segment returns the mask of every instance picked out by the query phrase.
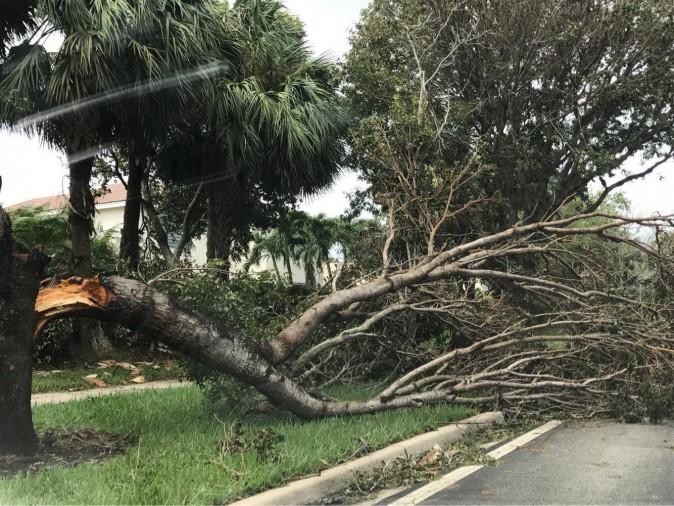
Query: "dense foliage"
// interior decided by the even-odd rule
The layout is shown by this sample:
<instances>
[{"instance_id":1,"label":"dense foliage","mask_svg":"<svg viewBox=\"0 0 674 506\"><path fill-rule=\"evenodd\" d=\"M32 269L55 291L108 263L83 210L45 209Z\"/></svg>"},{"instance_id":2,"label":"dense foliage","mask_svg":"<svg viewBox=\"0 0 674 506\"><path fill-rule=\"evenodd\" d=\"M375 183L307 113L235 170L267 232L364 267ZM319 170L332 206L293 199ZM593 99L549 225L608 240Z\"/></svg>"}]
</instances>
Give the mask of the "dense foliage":
<instances>
[{"instance_id":1,"label":"dense foliage","mask_svg":"<svg viewBox=\"0 0 674 506\"><path fill-rule=\"evenodd\" d=\"M587 209L596 209L613 189L650 172L671 157L672 124L669 118L673 100L674 8L668 0L610 0L569 2L554 0L487 1L374 0L365 12L353 36L345 70L345 90L357 122L351 132L351 162L371 185L369 195L401 230L399 235L413 250L444 214L449 216L435 232L437 244L455 237L500 229L517 222L536 221L553 214L569 199L580 195ZM620 177L623 163L633 157L647 161L641 173ZM587 184L594 180L603 183L602 192L590 199Z\"/></svg>"},{"instance_id":2,"label":"dense foliage","mask_svg":"<svg viewBox=\"0 0 674 506\"><path fill-rule=\"evenodd\" d=\"M290 286L280 283L269 274L254 275L238 274L226 281L216 268L199 273L185 272L158 278L157 282L165 291L178 299L185 305L213 318L229 322L235 327L260 340L270 339L293 319L304 305L310 294L298 286ZM195 362L190 362L187 367L190 377L196 381L211 401L217 404L226 403L229 409L238 409L241 413L254 408L261 402L261 397L251 389L230 376L214 371Z\"/></svg>"}]
</instances>

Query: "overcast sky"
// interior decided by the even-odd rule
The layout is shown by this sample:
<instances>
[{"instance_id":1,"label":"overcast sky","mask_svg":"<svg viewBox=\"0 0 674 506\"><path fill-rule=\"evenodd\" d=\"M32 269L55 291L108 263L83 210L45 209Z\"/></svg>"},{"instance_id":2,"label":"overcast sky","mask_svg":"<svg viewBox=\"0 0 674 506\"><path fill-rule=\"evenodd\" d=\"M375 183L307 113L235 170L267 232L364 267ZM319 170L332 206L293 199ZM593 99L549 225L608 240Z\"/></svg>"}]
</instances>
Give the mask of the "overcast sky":
<instances>
[{"instance_id":1,"label":"overcast sky","mask_svg":"<svg viewBox=\"0 0 674 506\"><path fill-rule=\"evenodd\" d=\"M41 144L39 140L18 133L0 132L0 174L3 178L3 186L0 201L6 206L32 198L57 194L65 192L68 186L65 163L63 155ZM326 53L335 59L341 57L348 49L349 32L358 20L361 10L367 6L369 0L286 0L285 5L305 22L310 44L317 53ZM625 186L624 191L632 202L633 214L674 213L674 199L672 195L674 179L674 164L669 164L648 178ZM345 195L362 185L355 174L347 173L341 177L333 188L305 202L302 208L313 213L323 212L332 216L340 214L347 206L348 201ZM636 170L640 165L634 160L627 168Z\"/></svg>"}]
</instances>

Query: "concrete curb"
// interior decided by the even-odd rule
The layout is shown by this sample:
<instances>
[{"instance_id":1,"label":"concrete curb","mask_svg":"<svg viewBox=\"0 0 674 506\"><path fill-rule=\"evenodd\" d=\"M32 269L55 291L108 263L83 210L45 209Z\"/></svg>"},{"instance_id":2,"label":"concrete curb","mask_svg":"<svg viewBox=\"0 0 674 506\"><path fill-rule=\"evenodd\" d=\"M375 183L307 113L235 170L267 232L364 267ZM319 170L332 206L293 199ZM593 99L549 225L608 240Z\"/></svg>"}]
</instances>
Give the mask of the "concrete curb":
<instances>
[{"instance_id":1,"label":"concrete curb","mask_svg":"<svg viewBox=\"0 0 674 506\"><path fill-rule=\"evenodd\" d=\"M118 394L124 394L150 390L160 390L190 386L193 382L173 380L159 381L135 385L128 385L87 390L70 392L61 392L34 394L31 397L31 406L35 406L49 404L56 404L96 397Z\"/></svg>"},{"instance_id":2,"label":"concrete curb","mask_svg":"<svg viewBox=\"0 0 674 506\"><path fill-rule=\"evenodd\" d=\"M437 444L445 444L457 441L465 435L503 421L503 414L499 412L490 412L477 415L461 421L392 445L368 455L347 463L326 470L315 476L298 480L279 488L273 489L231 504L231 506L252 506L314 504L326 497L341 490L355 472L365 472L373 470L385 462L407 455L414 455L427 451Z\"/></svg>"}]
</instances>

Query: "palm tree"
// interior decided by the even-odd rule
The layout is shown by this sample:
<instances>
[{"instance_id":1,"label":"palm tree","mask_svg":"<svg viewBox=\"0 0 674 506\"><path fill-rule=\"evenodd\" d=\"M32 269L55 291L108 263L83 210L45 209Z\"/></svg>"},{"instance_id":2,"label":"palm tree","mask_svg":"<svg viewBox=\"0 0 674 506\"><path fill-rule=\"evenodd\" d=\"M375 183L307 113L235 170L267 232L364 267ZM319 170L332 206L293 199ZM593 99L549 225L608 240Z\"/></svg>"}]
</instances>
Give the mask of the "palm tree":
<instances>
[{"instance_id":1,"label":"palm tree","mask_svg":"<svg viewBox=\"0 0 674 506\"><path fill-rule=\"evenodd\" d=\"M283 259L289 274L289 279L292 284L291 262L298 262L303 265L307 286L313 286L317 284L316 273L327 271L332 278L331 258L330 254L333 248L343 243L351 233L351 225L338 218L329 218L323 214L314 217L300 211L288 211L281 216L278 226L266 233L254 232L253 237L253 244L245 265L246 269L265 258L272 258L275 270L280 278L276 259Z\"/></svg>"},{"instance_id":2,"label":"palm tree","mask_svg":"<svg viewBox=\"0 0 674 506\"><path fill-rule=\"evenodd\" d=\"M31 207L29 208L21 208L11 213L12 224L14 239L21 249L28 250L39 245L50 255L58 254L62 251L70 248L69 230L67 215L64 211L53 213L41 207Z\"/></svg>"},{"instance_id":3,"label":"palm tree","mask_svg":"<svg viewBox=\"0 0 674 506\"><path fill-rule=\"evenodd\" d=\"M16 246L19 250L28 251L37 247L52 259L47 269L50 274L63 275L71 271L72 247L68 219L68 214L66 209L55 212L41 207L20 208L11 213L13 233ZM114 265L113 230L99 231L91 241L93 269L98 272L112 270Z\"/></svg>"},{"instance_id":4,"label":"palm tree","mask_svg":"<svg viewBox=\"0 0 674 506\"><path fill-rule=\"evenodd\" d=\"M265 234L258 232L253 232L253 243L244 266L244 270L249 271L252 265L258 264L263 260L267 258L271 259L276 276L280 283L284 281L278 265L278 259L282 259L286 269L287 280L289 284L293 285L292 264L291 260L293 256L292 248L287 239L280 233L278 229L274 229Z\"/></svg>"},{"instance_id":5,"label":"palm tree","mask_svg":"<svg viewBox=\"0 0 674 506\"><path fill-rule=\"evenodd\" d=\"M122 33L131 11L124 2L72 2L66 9L61 1L40 0L35 12L41 26L47 27L45 33L31 35L10 51L0 87L5 97L2 119L5 124L33 133L38 133L46 143L65 151L68 161L70 176L70 224L75 273L86 276L91 275L91 255L89 241L95 204L89 186L91 176L94 150L104 139L109 130L105 109L101 104L105 93L118 88L120 84L117 71L112 64L118 34ZM65 37L62 46L55 54L49 55L42 45L43 38L54 32L59 32Z\"/></svg>"},{"instance_id":6,"label":"palm tree","mask_svg":"<svg viewBox=\"0 0 674 506\"><path fill-rule=\"evenodd\" d=\"M297 233L300 238L300 242L298 246L298 254L304 266L308 286L316 286L316 273L322 273L327 271L329 277L332 277L331 256L332 249L340 243L341 234L345 231L342 220L338 218L329 218L323 214L315 216L310 216L305 213L297 213L296 221L297 225Z\"/></svg>"},{"instance_id":7,"label":"palm tree","mask_svg":"<svg viewBox=\"0 0 674 506\"><path fill-rule=\"evenodd\" d=\"M4 97L0 122L15 128L40 135L44 142L65 152L68 161L70 181L69 195L69 221L73 273L87 277L93 274L90 235L93 231L94 200L90 188L94 151L109 136L110 126L107 116L105 94L120 87L118 70L114 65L114 56L118 46L118 34L123 32L131 12L126 2L91 2L81 1L65 3L57 0L36 0L35 16L39 27L34 33L28 33L22 42L8 51L0 84L0 96ZM78 323L79 345L82 353L95 355L111 346L99 327L83 320ZM55 54L49 54L43 46L43 40L55 32L61 33L65 38L61 47Z\"/></svg>"},{"instance_id":8,"label":"palm tree","mask_svg":"<svg viewBox=\"0 0 674 506\"><path fill-rule=\"evenodd\" d=\"M0 13L0 57L4 57L6 52L7 47L15 37L25 35L26 32L35 28L35 20L34 16L35 4L35 0L6 0L3 4L2 13Z\"/></svg>"},{"instance_id":9,"label":"palm tree","mask_svg":"<svg viewBox=\"0 0 674 506\"><path fill-rule=\"evenodd\" d=\"M164 142L171 125L183 121L203 99L202 80L225 74L233 51L226 23L226 4L219 2L173 2L170 9L149 11L141 3L135 6L134 19L138 20L138 26L128 32L129 41L120 57L127 72L123 80L145 87L147 91L114 104L113 111L117 139L128 159L127 196L119 255L131 268L136 268L139 260L139 223L141 211L141 185L147 172L148 160L155 146ZM172 81L170 86L166 86L166 81Z\"/></svg>"},{"instance_id":10,"label":"palm tree","mask_svg":"<svg viewBox=\"0 0 674 506\"><path fill-rule=\"evenodd\" d=\"M208 257L228 262L237 236L245 246L250 228L268 226L269 217L285 207L298 194L312 192L331 183L338 171L343 149L341 138L346 123L344 114L339 106L333 82L334 68L324 59L312 57L306 45L301 24L287 13L277 0L237 0L229 14L229 21L236 38L236 53L230 75L210 87L208 100L196 115L199 122L188 126L187 131L172 148L166 150L168 162L164 168L172 179L184 182L205 182L208 201ZM192 160L189 173L185 172L185 160Z\"/></svg>"},{"instance_id":11,"label":"palm tree","mask_svg":"<svg viewBox=\"0 0 674 506\"><path fill-rule=\"evenodd\" d=\"M212 51L201 51L207 46L225 47L221 39L223 33L222 8L218 2L191 0L121 0L98 2L84 0L65 3L59 0L37 0L36 16L42 28L10 51L0 85L0 96L4 96L2 123L24 130L38 133L45 142L64 151L68 159L70 178L70 217L75 273L86 276L92 274L89 241L95 209L90 184L94 156L99 147L110 142L140 140L144 148L153 129L160 130L163 117L158 111L177 109L157 100L161 92L193 82L182 71L200 61L215 61ZM133 223L138 223L140 200L139 170L134 170L132 179L130 204L126 221L129 225L125 245L135 233ZM56 31L64 36L63 44L54 55L48 54L42 44L43 39ZM131 148L133 161L142 159ZM154 121L140 120L143 112Z\"/></svg>"},{"instance_id":12,"label":"palm tree","mask_svg":"<svg viewBox=\"0 0 674 506\"><path fill-rule=\"evenodd\" d=\"M114 122L113 105L122 100L127 100L165 82L167 76L160 74L166 67L158 66L152 52L141 40L147 36L145 28L156 26L159 15L171 29L166 13L191 12L191 5L201 3L189 0L120 0L100 2L88 1L37 0L35 14L41 28L8 52L0 85L0 97L4 97L0 122L24 131L38 133L45 142L64 151L68 160L70 181L69 196L69 221L74 273L83 276L93 275L90 236L93 231L94 201L90 187L94 156L99 147L115 139L115 134L129 126ZM55 32L61 33L65 39L56 54L48 54L43 45L44 38ZM183 33L174 37L180 46L193 28L181 23L174 29ZM138 78L149 75L154 80L140 87ZM130 53L135 55L130 69ZM191 47L183 47L185 53L192 51ZM83 330L80 335L93 333ZM162 32L167 37L171 39L170 33Z\"/></svg>"}]
</instances>

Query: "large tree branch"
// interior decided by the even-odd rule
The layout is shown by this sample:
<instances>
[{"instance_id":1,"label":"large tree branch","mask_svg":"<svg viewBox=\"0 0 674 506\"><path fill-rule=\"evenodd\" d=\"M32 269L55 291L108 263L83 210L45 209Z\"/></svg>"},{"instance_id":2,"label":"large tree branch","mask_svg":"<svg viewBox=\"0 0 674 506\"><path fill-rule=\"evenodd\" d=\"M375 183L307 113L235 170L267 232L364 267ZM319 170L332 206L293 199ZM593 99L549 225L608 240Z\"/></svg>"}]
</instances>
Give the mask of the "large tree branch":
<instances>
[{"instance_id":1,"label":"large tree branch","mask_svg":"<svg viewBox=\"0 0 674 506\"><path fill-rule=\"evenodd\" d=\"M379 398L358 402L329 402L312 396L301 386L276 369L260 356L257 343L226 324L182 308L165 295L140 282L118 277L104 278L71 278L54 287L42 289L36 301L39 331L51 319L69 316L81 316L114 322L154 337L174 349L215 370L226 373L254 387L280 408L288 410L303 418L354 415L430 403L446 402L450 397L444 392L429 392L400 397L390 401Z\"/></svg>"},{"instance_id":2,"label":"large tree branch","mask_svg":"<svg viewBox=\"0 0 674 506\"><path fill-rule=\"evenodd\" d=\"M644 178L653 172L659 167L668 161L672 159L673 152L671 150L663 159L651 165L645 170L627 176L609 185L605 184L603 179L601 179L604 189L597 199L591 205L587 207L586 212L592 212L596 211L610 194L612 192L616 189L621 187L628 183L638 179Z\"/></svg>"},{"instance_id":3,"label":"large tree branch","mask_svg":"<svg viewBox=\"0 0 674 506\"><path fill-rule=\"evenodd\" d=\"M141 190L143 210L150 226L153 238L157 244L162 255L169 265L173 265L174 255L169 244L168 235L162 223L153 201L152 195L146 178L144 178L141 185Z\"/></svg>"},{"instance_id":4,"label":"large tree branch","mask_svg":"<svg viewBox=\"0 0 674 506\"><path fill-rule=\"evenodd\" d=\"M168 235L156 209L148 183L146 179L144 179L141 187L143 208L151 228L153 237L159 248L169 267L173 266L179 261L183 254L185 249L193 238L199 223L203 216L197 216L199 204L203 197L203 183L199 185L193 197L186 210L181 227L181 233L174 250L170 248Z\"/></svg>"},{"instance_id":5,"label":"large tree branch","mask_svg":"<svg viewBox=\"0 0 674 506\"><path fill-rule=\"evenodd\" d=\"M315 331L329 317L354 303L373 299L401 289L437 279L443 279L459 272L451 272L455 267L463 263L463 259L480 249L486 248L528 235L540 233L553 237L592 235L600 235L609 230L619 228L629 224L639 224L647 226L658 226L668 224L671 216L638 218L611 215L604 213L589 213L561 219L512 227L504 231L477 239L423 259L416 267L330 294L307 310L273 339L267 346L266 355L273 363L278 364L289 358ZM597 226L572 227L575 223L593 218L603 218L608 221Z\"/></svg>"},{"instance_id":6,"label":"large tree branch","mask_svg":"<svg viewBox=\"0 0 674 506\"><path fill-rule=\"evenodd\" d=\"M476 381L463 380L425 391L395 392L411 381L420 370L406 376L382 394L366 401L330 401L317 398L305 390L301 385L278 370L261 355L260 345L228 325L181 307L165 295L145 284L124 278L111 277L107 278L70 278L53 287L41 289L37 299L38 332L51 319L72 316L82 316L111 321L154 337L174 349L213 369L227 374L255 388L277 406L305 418L362 414L432 403L451 402L458 393L482 389L515 389L513 395L520 391L559 389L566 390L584 389L595 383L609 380L624 371L615 371L600 377L593 377L580 380L549 379L528 381L503 378L503 373L509 373L534 359L521 359L495 373L468 375ZM452 356L467 354L479 348L486 349L496 341L519 332L514 330L485 340L467 349L456 350ZM518 342L553 340L553 336L529 336L521 338ZM436 360L427 364L426 369L435 367L440 363ZM574 323L560 321L546 326ZM447 362L450 355L446 355L440 359ZM544 326L531 326L531 330ZM558 336L558 340L564 340L565 336Z\"/></svg>"},{"instance_id":7,"label":"large tree branch","mask_svg":"<svg viewBox=\"0 0 674 506\"><path fill-rule=\"evenodd\" d=\"M181 227L181 235L174 252L174 257L177 261L180 259L186 246L193 238L200 220L204 218L204 214L197 216L198 206L203 197L203 192L204 184L200 183L192 199L187 208Z\"/></svg>"}]
</instances>

